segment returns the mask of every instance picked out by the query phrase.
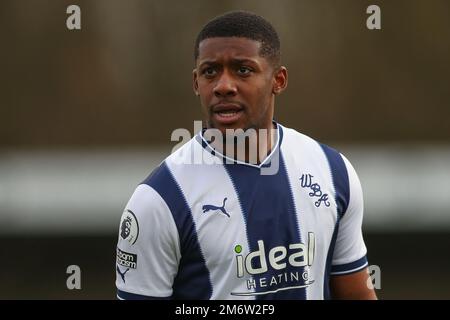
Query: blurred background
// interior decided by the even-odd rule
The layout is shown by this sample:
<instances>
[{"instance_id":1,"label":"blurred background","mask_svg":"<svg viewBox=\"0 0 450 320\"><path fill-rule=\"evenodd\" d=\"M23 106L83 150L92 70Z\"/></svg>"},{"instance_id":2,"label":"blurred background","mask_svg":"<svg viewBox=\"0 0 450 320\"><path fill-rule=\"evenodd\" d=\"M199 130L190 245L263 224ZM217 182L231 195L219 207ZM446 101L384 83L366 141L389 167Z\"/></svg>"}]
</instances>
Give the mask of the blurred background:
<instances>
[{"instance_id":1,"label":"blurred background","mask_svg":"<svg viewBox=\"0 0 450 320\"><path fill-rule=\"evenodd\" d=\"M193 133L193 120L201 120L199 105L192 91L193 46L196 35L207 20L228 10L241 9L253 11L266 17L278 30L282 44L282 59L289 71L289 88L276 102L276 120L338 149L350 159L359 174L365 194L364 232L370 263L381 268L381 288L376 292L381 299L450 299L450 18L450 2L445 0L371 1L359 0L205 1L96 0L92 1L20 0L1 0L0 8L0 236L2 263L0 299L115 299L115 249L120 216L135 187L168 155L176 143L169 140L175 128L186 128ZM381 8L381 30L366 29L367 7L374 3ZM81 7L81 30L68 30L66 9L71 3ZM66 269L70 264L81 267L81 290L68 290Z\"/></svg>"}]
</instances>

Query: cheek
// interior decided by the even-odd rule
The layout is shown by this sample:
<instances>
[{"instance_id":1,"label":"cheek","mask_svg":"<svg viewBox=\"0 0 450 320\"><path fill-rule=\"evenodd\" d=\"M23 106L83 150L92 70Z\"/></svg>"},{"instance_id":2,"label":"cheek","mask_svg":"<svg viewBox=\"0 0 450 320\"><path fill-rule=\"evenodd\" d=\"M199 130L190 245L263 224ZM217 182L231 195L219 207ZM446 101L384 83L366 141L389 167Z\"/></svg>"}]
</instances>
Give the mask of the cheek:
<instances>
[{"instance_id":1,"label":"cheek","mask_svg":"<svg viewBox=\"0 0 450 320\"><path fill-rule=\"evenodd\" d=\"M206 79L202 77L198 83L199 89L200 90L205 94L207 94L213 91L215 85L215 81Z\"/></svg>"},{"instance_id":2,"label":"cheek","mask_svg":"<svg viewBox=\"0 0 450 320\"><path fill-rule=\"evenodd\" d=\"M199 83L198 91L199 93L200 100L202 105L209 105L209 103L208 103L211 99L211 93L210 89L207 85Z\"/></svg>"},{"instance_id":3,"label":"cheek","mask_svg":"<svg viewBox=\"0 0 450 320\"><path fill-rule=\"evenodd\" d=\"M206 115L210 114L209 113L209 107L211 104L211 94L207 91L201 91L199 90L200 95L199 98L202 112Z\"/></svg>"},{"instance_id":4,"label":"cheek","mask_svg":"<svg viewBox=\"0 0 450 320\"><path fill-rule=\"evenodd\" d=\"M265 85L263 86L258 88L256 92L255 91L255 96L257 99L256 104L257 102L257 106L259 106L261 112L264 112L269 107L272 95L272 86L270 85Z\"/></svg>"}]
</instances>

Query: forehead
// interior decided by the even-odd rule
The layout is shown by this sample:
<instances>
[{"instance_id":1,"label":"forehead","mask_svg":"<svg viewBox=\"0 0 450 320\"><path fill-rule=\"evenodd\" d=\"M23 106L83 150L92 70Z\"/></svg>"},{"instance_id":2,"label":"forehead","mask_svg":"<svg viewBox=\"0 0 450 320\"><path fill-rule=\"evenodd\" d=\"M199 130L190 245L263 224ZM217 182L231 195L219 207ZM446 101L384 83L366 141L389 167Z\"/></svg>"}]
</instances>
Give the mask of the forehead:
<instances>
[{"instance_id":1,"label":"forehead","mask_svg":"<svg viewBox=\"0 0 450 320\"><path fill-rule=\"evenodd\" d=\"M200 42L199 47L199 52L198 61L207 60L218 60L226 58L239 58L262 59L262 58L259 54L261 47L261 43L258 41L240 37L215 37L213 38L207 38Z\"/></svg>"}]
</instances>

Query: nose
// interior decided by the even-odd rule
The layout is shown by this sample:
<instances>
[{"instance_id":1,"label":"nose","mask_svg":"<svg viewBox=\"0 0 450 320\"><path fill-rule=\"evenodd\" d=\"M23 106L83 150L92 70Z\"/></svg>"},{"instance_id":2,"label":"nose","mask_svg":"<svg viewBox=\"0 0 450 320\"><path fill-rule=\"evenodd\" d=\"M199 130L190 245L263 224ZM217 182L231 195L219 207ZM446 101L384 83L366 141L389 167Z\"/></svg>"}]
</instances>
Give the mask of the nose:
<instances>
[{"instance_id":1,"label":"nose","mask_svg":"<svg viewBox=\"0 0 450 320\"><path fill-rule=\"evenodd\" d=\"M236 95L237 91L236 83L235 82L232 76L229 72L225 71L219 77L213 90L214 90L214 94L218 97L227 97Z\"/></svg>"}]
</instances>

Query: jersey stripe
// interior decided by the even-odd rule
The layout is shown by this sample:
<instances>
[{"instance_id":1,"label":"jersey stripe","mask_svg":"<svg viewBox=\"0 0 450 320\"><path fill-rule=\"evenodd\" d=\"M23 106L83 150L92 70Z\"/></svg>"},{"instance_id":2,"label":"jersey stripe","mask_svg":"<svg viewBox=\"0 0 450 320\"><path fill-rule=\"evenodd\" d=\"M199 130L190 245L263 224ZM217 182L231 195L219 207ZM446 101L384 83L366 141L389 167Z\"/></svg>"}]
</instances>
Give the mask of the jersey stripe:
<instances>
[{"instance_id":1,"label":"jersey stripe","mask_svg":"<svg viewBox=\"0 0 450 320\"><path fill-rule=\"evenodd\" d=\"M323 295L325 300L327 300L331 299L330 287L329 286L331 268L333 255L339 228L339 220L340 220L339 216L338 216L335 228L332 237L327 256L324 279L323 290Z\"/></svg>"},{"instance_id":2,"label":"jersey stripe","mask_svg":"<svg viewBox=\"0 0 450 320\"><path fill-rule=\"evenodd\" d=\"M200 247L205 258L206 267L208 268L213 289L211 299L234 299L238 298L247 299L253 299L253 296L238 296L234 293L246 292L246 283L249 277L238 277L235 247L248 248L248 242L246 233L245 222L236 193L231 180L220 161L213 162L215 156L205 151L199 143L195 143L191 146L194 153L201 152L203 159L209 163L216 163L208 165L201 165L191 164L179 165L169 159L166 163L170 171L178 183L190 208L197 231Z\"/></svg>"},{"instance_id":3,"label":"jersey stripe","mask_svg":"<svg viewBox=\"0 0 450 320\"><path fill-rule=\"evenodd\" d=\"M255 288L258 293L256 299L305 299L306 295L304 288L296 288L304 284L302 277L304 267L293 267L287 262L288 258L283 259L287 266L279 270L272 268L269 261L269 251L276 246L284 246L301 242L301 238L296 217L296 211L283 158L279 157L280 164L278 173L273 175L262 175L258 167L251 170L247 167L229 164L225 164L226 168L238 195L245 218L250 249L253 253L258 250L264 251L268 270L263 276L255 274L253 278L255 282ZM281 284L276 287L278 291L269 294L272 290L270 284L274 279ZM261 268L261 263L253 263L253 268ZM299 281L292 281L292 274L297 275ZM263 249L258 241L264 239ZM270 235L267 230L274 230ZM275 155L281 155L278 151ZM289 256L289 248L287 250Z\"/></svg>"},{"instance_id":4,"label":"jersey stripe","mask_svg":"<svg viewBox=\"0 0 450 320\"><path fill-rule=\"evenodd\" d=\"M339 152L323 144L320 144L328 160L335 191L335 199L337 206L337 219L335 227L327 256L324 280L324 299L330 299L331 297L329 285L332 261L339 227L339 222L346 211L349 203L350 193L348 173L344 162Z\"/></svg>"},{"instance_id":5,"label":"jersey stripe","mask_svg":"<svg viewBox=\"0 0 450 320\"><path fill-rule=\"evenodd\" d=\"M329 147L323 144L320 144L328 160L332 176L335 189L335 195L336 201L338 208L338 214L342 217L345 213L347 209L349 202L350 196L349 179L347 169L343 160L340 154L336 150Z\"/></svg>"},{"instance_id":6,"label":"jersey stripe","mask_svg":"<svg viewBox=\"0 0 450 320\"><path fill-rule=\"evenodd\" d=\"M147 184L157 191L167 204L172 214L179 233L181 257L179 271L174 281L173 290L173 299L210 299L212 292L212 286L209 275L209 271L206 267L205 262L198 240L195 224L193 220L191 211L179 186L164 161L159 168L147 179L143 183Z\"/></svg>"},{"instance_id":7,"label":"jersey stripe","mask_svg":"<svg viewBox=\"0 0 450 320\"><path fill-rule=\"evenodd\" d=\"M356 261L346 264L340 265L336 265L332 266L331 270L331 274L334 275L340 275L353 273L361 270L367 266L368 264L367 257L365 256Z\"/></svg>"}]
</instances>

